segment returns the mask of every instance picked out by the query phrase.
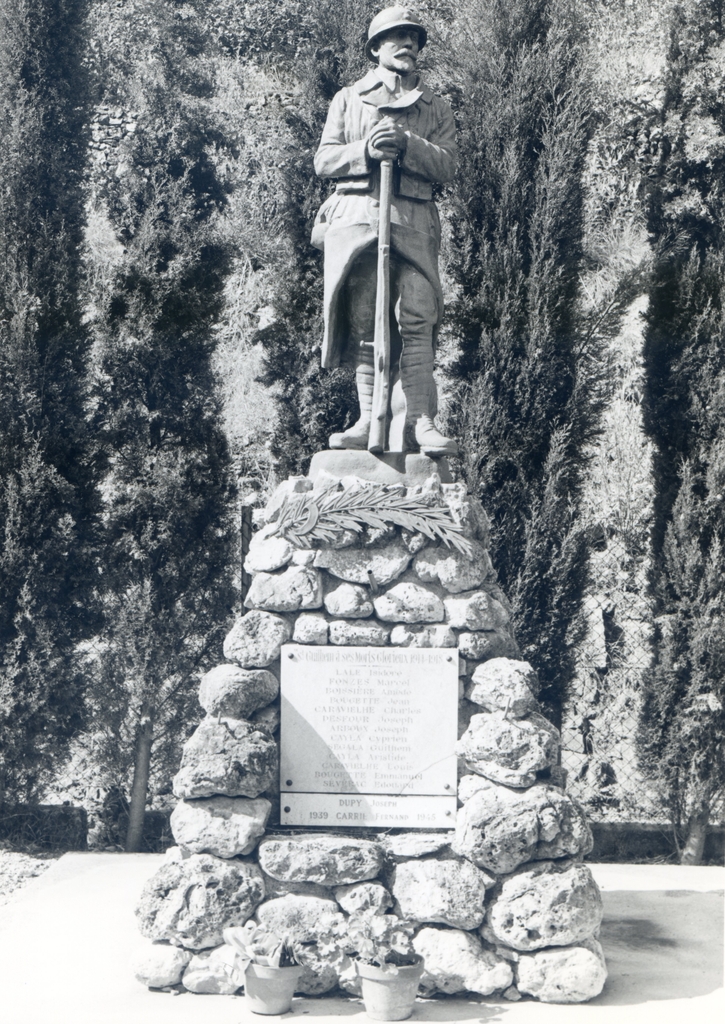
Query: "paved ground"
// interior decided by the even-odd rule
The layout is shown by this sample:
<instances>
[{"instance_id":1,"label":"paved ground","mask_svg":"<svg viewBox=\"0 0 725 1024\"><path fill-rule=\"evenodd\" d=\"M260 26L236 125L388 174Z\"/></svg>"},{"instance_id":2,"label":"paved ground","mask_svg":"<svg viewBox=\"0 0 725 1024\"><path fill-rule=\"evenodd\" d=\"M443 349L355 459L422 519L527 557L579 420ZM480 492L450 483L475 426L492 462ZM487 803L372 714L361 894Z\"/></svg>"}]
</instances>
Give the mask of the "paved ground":
<instances>
[{"instance_id":1,"label":"paved ground","mask_svg":"<svg viewBox=\"0 0 725 1024\"><path fill-rule=\"evenodd\" d=\"M162 859L158 855L67 854L0 910L0 1024L252 1024L261 1020L247 1012L243 998L152 993L133 980L128 967L129 957L139 941L133 910L139 891ZM611 975L601 996L586 1005L556 1006L527 1001L446 999L417 1002L413 1021L457 1021L486 1024L724 1024L725 1002L723 987L723 907L724 869L656 866L591 865L604 894L605 912L601 938ZM367 1022L361 1003L352 999L296 999L288 1018L307 1018L299 1024L326 1024L329 1017L358 1017L358 1024Z\"/></svg>"}]
</instances>

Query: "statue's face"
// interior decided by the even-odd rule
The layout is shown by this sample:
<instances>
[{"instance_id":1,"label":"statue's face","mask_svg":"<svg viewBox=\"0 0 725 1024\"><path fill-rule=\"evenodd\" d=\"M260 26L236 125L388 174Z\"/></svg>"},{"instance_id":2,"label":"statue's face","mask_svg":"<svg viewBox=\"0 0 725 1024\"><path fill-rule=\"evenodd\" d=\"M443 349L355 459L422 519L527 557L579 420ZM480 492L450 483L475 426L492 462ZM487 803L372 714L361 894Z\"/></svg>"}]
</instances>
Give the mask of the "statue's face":
<instances>
[{"instance_id":1,"label":"statue's face","mask_svg":"<svg viewBox=\"0 0 725 1024\"><path fill-rule=\"evenodd\" d=\"M418 33L415 29L397 28L389 31L379 38L371 49L372 54L377 58L379 65L404 77L415 71L419 48Z\"/></svg>"}]
</instances>

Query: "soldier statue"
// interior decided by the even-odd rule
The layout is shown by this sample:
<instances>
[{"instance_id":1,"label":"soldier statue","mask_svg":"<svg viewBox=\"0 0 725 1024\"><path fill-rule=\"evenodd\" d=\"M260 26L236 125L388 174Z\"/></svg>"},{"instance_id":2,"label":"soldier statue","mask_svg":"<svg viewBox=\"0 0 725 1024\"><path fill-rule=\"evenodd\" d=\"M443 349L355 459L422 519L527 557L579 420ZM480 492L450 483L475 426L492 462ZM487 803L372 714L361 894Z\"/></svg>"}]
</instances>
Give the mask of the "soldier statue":
<instances>
[{"instance_id":1,"label":"soldier statue","mask_svg":"<svg viewBox=\"0 0 725 1024\"><path fill-rule=\"evenodd\" d=\"M426 43L427 33L419 18L408 8L397 6L385 9L371 21L365 53L375 66L360 80L337 93L332 102L314 165L319 176L336 179L336 189L318 211L312 242L324 250L324 293L325 329L322 353L323 368L353 363L361 415L350 429L330 436L331 449L375 449L369 442L376 375L374 348L379 269L377 247L382 201L389 221L388 312L386 329L390 339L390 412L389 439L383 447L393 451L419 451L433 457L457 453L457 443L443 436L433 423L438 401L433 373L435 344L444 308L438 269L440 224L432 186L452 178L457 156L453 115L448 104L430 90L416 73L417 56ZM387 200L381 193L381 163L392 161L392 183Z\"/></svg>"}]
</instances>

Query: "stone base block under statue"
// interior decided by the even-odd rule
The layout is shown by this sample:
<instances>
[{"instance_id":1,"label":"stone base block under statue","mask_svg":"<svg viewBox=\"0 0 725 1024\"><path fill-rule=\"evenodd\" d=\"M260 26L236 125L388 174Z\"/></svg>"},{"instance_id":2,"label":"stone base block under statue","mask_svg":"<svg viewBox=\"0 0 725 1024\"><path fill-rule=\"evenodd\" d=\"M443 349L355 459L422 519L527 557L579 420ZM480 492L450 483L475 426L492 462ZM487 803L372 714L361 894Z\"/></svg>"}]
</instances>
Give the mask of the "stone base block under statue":
<instances>
[{"instance_id":1,"label":"stone base block under statue","mask_svg":"<svg viewBox=\"0 0 725 1024\"><path fill-rule=\"evenodd\" d=\"M388 452L377 454L362 450L325 450L315 454L312 459L308 475L314 484L323 473L338 479L353 476L366 481L381 484L403 484L407 487L424 485L432 476L437 475L443 485L453 481L447 458L434 458L416 453Z\"/></svg>"}]
</instances>

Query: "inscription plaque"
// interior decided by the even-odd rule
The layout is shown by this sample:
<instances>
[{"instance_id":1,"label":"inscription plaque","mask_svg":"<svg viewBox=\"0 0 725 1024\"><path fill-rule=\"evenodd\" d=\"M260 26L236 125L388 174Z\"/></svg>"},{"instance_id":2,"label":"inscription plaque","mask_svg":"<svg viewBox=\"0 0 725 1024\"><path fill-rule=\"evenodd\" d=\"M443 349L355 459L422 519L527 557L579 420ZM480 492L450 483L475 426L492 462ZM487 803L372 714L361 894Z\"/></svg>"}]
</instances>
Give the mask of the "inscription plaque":
<instances>
[{"instance_id":1,"label":"inscription plaque","mask_svg":"<svg viewBox=\"0 0 725 1024\"><path fill-rule=\"evenodd\" d=\"M457 652L446 649L404 648L395 650L364 647L314 647L284 645L281 660L281 823L346 827L374 825L411 828L454 827L456 805L456 754L458 691Z\"/></svg>"}]
</instances>

